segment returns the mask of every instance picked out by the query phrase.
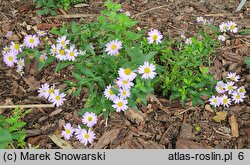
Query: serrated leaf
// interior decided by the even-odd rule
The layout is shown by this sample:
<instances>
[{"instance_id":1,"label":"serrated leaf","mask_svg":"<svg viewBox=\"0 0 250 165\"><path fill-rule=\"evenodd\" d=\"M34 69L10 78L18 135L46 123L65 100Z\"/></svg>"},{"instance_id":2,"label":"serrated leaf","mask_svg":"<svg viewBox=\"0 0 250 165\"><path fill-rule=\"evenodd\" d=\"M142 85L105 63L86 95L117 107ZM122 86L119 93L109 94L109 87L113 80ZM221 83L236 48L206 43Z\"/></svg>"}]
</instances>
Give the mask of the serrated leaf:
<instances>
[{"instance_id":1,"label":"serrated leaf","mask_svg":"<svg viewBox=\"0 0 250 165\"><path fill-rule=\"evenodd\" d=\"M228 112L226 111L218 111L220 112L216 112L216 115L211 119L216 122L220 122L226 119Z\"/></svg>"}]
</instances>

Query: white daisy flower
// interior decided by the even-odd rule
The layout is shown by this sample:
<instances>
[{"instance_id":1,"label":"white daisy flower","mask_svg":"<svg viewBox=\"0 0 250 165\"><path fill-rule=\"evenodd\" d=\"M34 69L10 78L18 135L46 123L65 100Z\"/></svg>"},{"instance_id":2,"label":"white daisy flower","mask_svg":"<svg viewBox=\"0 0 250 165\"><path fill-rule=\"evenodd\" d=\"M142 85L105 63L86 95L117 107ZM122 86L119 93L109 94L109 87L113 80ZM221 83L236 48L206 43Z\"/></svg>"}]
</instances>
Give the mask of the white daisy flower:
<instances>
[{"instance_id":1,"label":"white daisy flower","mask_svg":"<svg viewBox=\"0 0 250 165\"><path fill-rule=\"evenodd\" d=\"M64 126L64 129L66 130L62 131L61 135L66 139L64 140L68 140L72 137L75 130L71 125L70 123L66 123Z\"/></svg>"},{"instance_id":2,"label":"white daisy flower","mask_svg":"<svg viewBox=\"0 0 250 165\"><path fill-rule=\"evenodd\" d=\"M86 112L83 117L82 120L83 124L86 124L89 128L94 126L97 122L97 115L96 117L95 113L92 112L88 113L90 112Z\"/></svg>"},{"instance_id":3,"label":"white daisy flower","mask_svg":"<svg viewBox=\"0 0 250 165\"><path fill-rule=\"evenodd\" d=\"M244 100L245 96L237 92L233 92L232 95L232 99L235 103L236 104L237 104L244 101L243 98Z\"/></svg>"},{"instance_id":4,"label":"white daisy flower","mask_svg":"<svg viewBox=\"0 0 250 165\"><path fill-rule=\"evenodd\" d=\"M127 98L131 96L129 95L131 95L129 90L127 89L120 88L119 91L118 97L119 95L120 97L121 98L126 99Z\"/></svg>"},{"instance_id":5,"label":"white daisy flower","mask_svg":"<svg viewBox=\"0 0 250 165\"><path fill-rule=\"evenodd\" d=\"M8 53L4 55L3 60L7 66L11 67L15 66L14 65L17 61L17 56L15 52L13 51L12 51L8 52Z\"/></svg>"},{"instance_id":6,"label":"white daisy flower","mask_svg":"<svg viewBox=\"0 0 250 165\"><path fill-rule=\"evenodd\" d=\"M141 74L142 74L142 78L145 79L153 79L156 75L157 73L154 72L156 68L155 69L155 65L151 64L148 63L150 62L144 62L144 65L140 65L138 69L138 73Z\"/></svg>"},{"instance_id":7,"label":"white daisy flower","mask_svg":"<svg viewBox=\"0 0 250 165\"><path fill-rule=\"evenodd\" d=\"M39 95L37 96L41 97L48 98L49 96L48 92L49 94L49 86L46 82L45 84L42 84L38 91Z\"/></svg>"},{"instance_id":8,"label":"white daisy flower","mask_svg":"<svg viewBox=\"0 0 250 165\"><path fill-rule=\"evenodd\" d=\"M235 33L237 33L237 29L238 30L236 26L238 25L234 22L230 21L227 23L228 29L229 31Z\"/></svg>"},{"instance_id":9,"label":"white daisy flower","mask_svg":"<svg viewBox=\"0 0 250 165\"><path fill-rule=\"evenodd\" d=\"M11 42L10 49L11 50L15 52L17 54L21 52L22 52L22 47L24 46L17 43Z\"/></svg>"},{"instance_id":10,"label":"white daisy flower","mask_svg":"<svg viewBox=\"0 0 250 165\"><path fill-rule=\"evenodd\" d=\"M24 73L23 68L17 67L16 72L21 76L23 76Z\"/></svg>"},{"instance_id":11,"label":"white daisy flower","mask_svg":"<svg viewBox=\"0 0 250 165\"><path fill-rule=\"evenodd\" d=\"M47 33L44 31L37 31L37 35L41 37L41 36L45 36Z\"/></svg>"},{"instance_id":12,"label":"white daisy flower","mask_svg":"<svg viewBox=\"0 0 250 165\"><path fill-rule=\"evenodd\" d=\"M67 49L65 50L66 52L67 59L71 61L75 61L76 57L78 56L78 52L74 47L70 47L70 49Z\"/></svg>"},{"instance_id":13,"label":"white daisy flower","mask_svg":"<svg viewBox=\"0 0 250 165\"><path fill-rule=\"evenodd\" d=\"M219 106L221 103L221 98L217 96L214 96L214 95L208 100L210 101L210 105L214 106L215 107Z\"/></svg>"},{"instance_id":14,"label":"white daisy flower","mask_svg":"<svg viewBox=\"0 0 250 165\"><path fill-rule=\"evenodd\" d=\"M44 52L40 55L39 60L41 62L45 62L48 58L46 54L46 52Z\"/></svg>"},{"instance_id":15,"label":"white daisy flower","mask_svg":"<svg viewBox=\"0 0 250 165\"><path fill-rule=\"evenodd\" d=\"M224 85L225 92L226 91L229 93L227 94L232 94L233 91L237 89L237 87L232 85L234 85L234 82L230 81L228 82Z\"/></svg>"},{"instance_id":16,"label":"white daisy flower","mask_svg":"<svg viewBox=\"0 0 250 165\"><path fill-rule=\"evenodd\" d=\"M126 11L125 14L126 16L130 17L131 15L129 11Z\"/></svg>"},{"instance_id":17,"label":"white daisy flower","mask_svg":"<svg viewBox=\"0 0 250 165\"><path fill-rule=\"evenodd\" d=\"M239 75L236 75L236 73L232 73L230 72L227 77L229 79L233 81L238 82L238 81L240 77Z\"/></svg>"},{"instance_id":18,"label":"white daisy flower","mask_svg":"<svg viewBox=\"0 0 250 165\"><path fill-rule=\"evenodd\" d=\"M3 55L7 54L10 50L10 47L6 46L5 46L2 51L2 55Z\"/></svg>"},{"instance_id":19,"label":"white daisy flower","mask_svg":"<svg viewBox=\"0 0 250 165\"><path fill-rule=\"evenodd\" d=\"M51 47L50 51L53 56L56 55L61 48L60 45L54 45L54 43Z\"/></svg>"},{"instance_id":20,"label":"white daisy flower","mask_svg":"<svg viewBox=\"0 0 250 165\"><path fill-rule=\"evenodd\" d=\"M181 39L184 40L186 39L186 36L183 34L181 34Z\"/></svg>"},{"instance_id":21,"label":"white daisy flower","mask_svg":"<svg viewBox=\"0 0 250 165\"><path fill-rule=\"evenodd\" d=\"M88 131L84 129L78 129L76 132L76 137L79 141L85 145L89 144L88 143L92 144L94 139L96 138L96 136L94 132L89 129Z\"/></svg>"},{"instance_id":22,"label":"white daisy flower","mask_svg":"<svg viewBox=\"0 0 250 165\"><path fill-rule=\"evenodd\" d=\"M122 42L116 39L117 40L112 40L112 41L106 44L106 50L104 51L106 51L108 55L114 56L120 53L119 52L119 51L122 47Z\"/></svg>"},{"instance_id":23,"label":"white daisy flower","mask_svg":"<svg viewBox=\"0 0 250 165\"><path fill-rule=\"evenodd\" d=\"M219 35L218 37L218 41L219 40L223 42L227 39L226 38L224 35Z\"/></svg>"},{"instance_id":24,"label":"white daisy flower","mask_svg":"<svg viewBox=\"0 0 250 165\"><path fill-rule=\"evenodd\" d=\"M229 106L230 104L231 106L231 100L232 99L228 98L228 96L224 94L225 95L221 96L221 103L223 106L228 108Z\"/></svg>"},{"instance_id":25,"label":"white daisy flower","mask_svg":"<svg viewBox=\"0 0 250 165\"><path fill-rule=\"evenodd\" d=\"M196 21L199 22L197 23L203 22L204 18L203 20L203 17L197 17Z\"/></svg>"},{"instance_id":26,"label":"white daisy flower","mask_svg":"<svg viewBox=\"0 0 250 165\"><path fill-rule=\"evenodd\" d=\"M192 43L192 42L191 38L187 38L185 41L185 42L187 45L191 45Z\"/></svg>"},{"instance_id":27,"label":"white daisy flower","mask_svg":"<svg viewBox=\"0 0 250 165\"><path fill-rule=\"evenodd\" d=\"M149 37L147 39L149 44L153 44L155 41L156 43L157 44L161 43L161 41L163 37L163 36L158 30L154 29L152 30L149 32L148 31L148 35Z\"/></svg>"},{"instance_id":28,"label":"white daisy flower","mask_svg":"<svg viewBox=\"0 0 250 165\"><path fill-rule=\"evenodd\" d=\"M114 104L111 106L116 109L116 112L124 111L128 109L128 105L127 107L128 101L122 98L117 97L113 102Z\"/></svg>"},{"instance_id":29,"label":"white daisy flower","mask_svg":"<svg viewBox=\"0 0 250 165\"><path fill-rule=\"evenodd\" d=\"M225 85L223 81L219 81L219 83L218 81L215 88L217 92L221 94L225 92L224 87Z\"/></svg>"},{"instance_id":30,"label":"white daisy flower","mask_svg":"<svg viewBox=\"0 0 250 165\"><path fill-rule=\"evenodd\" d=\"M228 29L228 24L224 22L222 22L219 26L220 31L222 32L226 32Z\"/></svg>"},{"instance_id":31,"label":"white daisy flower","mask_svg":"<svg viewBox=\"0 0 250 165\"><path fill-rule=\"evenodd\" d=\"M57 39L59 40L55 41L63 48L64 48L69 44L69 40L67 40L65 35L63 36Z\"/></svg>"},{"instance_id":32,"label":"white daisy flower","mask_svg":"<svg viewBox=\"0 0 250 165\"><path fill-rule=\"evenodd\" d=\"M65 49L61 48L63 49L59 49L56 55L56 58L61 61L66 60L69 58L66 56L66 52Z\"/></svg>"},{"instance_id":33,"label":"white daisy flower","mask_svg":"<svg viewBox=\"0 0 250 165\"><path fill-rule=\"evenodd\" d=\"M108 99L112 101L116 98L116 96L112 89L112 86L110 85L108 85L105 90L104 92L104 96Z\"/></svg>"},{"instance_id":34,"label":"white daisy flower","mask_svg":"<svg viewBox=\"0 0 250 165\"><path fill-rule=\"evenodd\" d=\"M122 79L126 79L130 81L133 81L136 77L137 76L136 73L134 73L130 68L122 69L124 68L119 68L118 73L120 78L121 76Z\"/></svg>"},{"instance_id":35,"label":"white daisy flower","mask_svg":"<svg viewBox=\"0 0 250 165\"><path fill-rule=\"evenodd\" d=\"M17 63L17 67L21 69L25 66L24 58L23 60L22 58L18 60Z\"/></svg>"},{"instance_id":36,"label":"white daisy flower","mask_svg":"<svg viewBox=\"0 0 250 165\"><path fill-rule=\"evenodd\" d=\"M50 96L50 101L57 107L61 106L66 99L65 98L66 94L62 93L58 92L60 91L55 91L55 93L52 93Z\"/></svg>"},{"instance_id":37,"label":"white daisy flower","mask_svg":"<svg viewBox=\"0 0 250 165\"><path fill-rule=\"evenodd\" d=\"M40 42L38 37L35 35L27 35L26 37L25 35L24 41L24 45L29 48L33 48L32 49L36 47L37 47Z\"/></svg>"},{"instance_id":38,"label":"white daisy flower","mask_svg":"<svg viewBox=\"0 0 250 165\"><path fill-rule=\"evenodd\" d=\"M118 81L116 83L119 88L128 89L129 89L134 86L134 83L133 82L128 80L129 79L118 78Z\"/></svg>"},{"instance_id":39,"label":"white daisy flower","mask_svg":"<svg viewBox=\"0 0 250 165\"><path fill-rule=\"evenodd\" d=\"M238 88L237 91L239 94L244 95L246 92L245 88L243 87L245 86L242 86Z\"/></svg>"}]
</instances>

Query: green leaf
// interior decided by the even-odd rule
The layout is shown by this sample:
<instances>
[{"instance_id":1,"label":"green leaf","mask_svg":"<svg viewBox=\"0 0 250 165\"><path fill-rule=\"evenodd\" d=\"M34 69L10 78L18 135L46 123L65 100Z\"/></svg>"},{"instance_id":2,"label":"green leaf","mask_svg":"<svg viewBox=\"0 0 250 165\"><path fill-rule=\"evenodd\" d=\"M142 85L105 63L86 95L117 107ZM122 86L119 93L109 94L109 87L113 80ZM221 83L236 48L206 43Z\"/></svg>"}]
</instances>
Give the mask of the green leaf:
<instances>
[{"instance_id":1,"label":"green leaf","mask_svg":"<svg viewBox=\"0 0 250 165\"><path fill-rule=\"evenodd\" d=\"M88 77L93 77L91 78L95 77L94 73L89 69L85 67L81 64L76 64L75 66L77 69L79 71L83 74Z\"/></svg>"},{"instance_id":2,"label":"green leaf","mask_svg":"<svg viewBox=\"0 0 250 165\"><path fill-rule=\"evenodd\" d=\"M73 21L71 24L71 28L73 33L77 33L78 32L78 28L76 22Z\"/></svg>"},{"instance_id":3,"label":"green leaf","mask_svg":"<svg viewBox=\"0 0 250 165\"><path fill-rule=\"evenodd\" d=\"M55 71L56 72L58 72L64 68L65 68L73 63L70 61L63 61L65 62L61 62L56 66Z\"/></svg>"},{"instance_id":4,"label":"green leaf","mask_svg":"<svg viewBox=\"0 0 250 165\"><path fill-rule=\"evenodd\" d=\"M8 143L12 142L12 137L11 133L7 130L4 129L0 129L0 144L4 143Z\"/></svg>"}]
</instances>

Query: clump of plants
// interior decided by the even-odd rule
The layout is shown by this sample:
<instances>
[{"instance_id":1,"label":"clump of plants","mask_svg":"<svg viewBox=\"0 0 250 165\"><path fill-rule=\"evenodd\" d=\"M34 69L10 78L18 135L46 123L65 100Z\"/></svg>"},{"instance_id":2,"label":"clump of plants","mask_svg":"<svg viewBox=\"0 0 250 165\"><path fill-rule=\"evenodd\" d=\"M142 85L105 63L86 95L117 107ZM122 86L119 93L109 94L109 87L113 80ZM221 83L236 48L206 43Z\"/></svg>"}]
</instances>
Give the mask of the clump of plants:
<instances>
[{"instance_id":1,"label":"clump of plants","mask_svg":"<svg viewBox=\"0 0 250 165\"><path fill-rule=\"evenodd\" d=\"M0 115L0 147L1 149L8 148L25 148L26 143L24 142L26 135L24 127L27 124L21 120L24 118L29 111L25 111L19 108L15 108L11 113L9 116Z\"/></svg>"},{"instance_id":2,"label":"clump of plants","mask_svg":"<svg viewBox=\"0 0 250 165\"><path fill-rule=\"evenodd\" d=\"M37 12L39 15L56 15L56 10L59 8L64 8L62 9L66 10L71 6L80 3L84 3L87 1L85 0L34 0L32 1L36 4L36 8L39 9Z\"/></svg>"}]
</instances>

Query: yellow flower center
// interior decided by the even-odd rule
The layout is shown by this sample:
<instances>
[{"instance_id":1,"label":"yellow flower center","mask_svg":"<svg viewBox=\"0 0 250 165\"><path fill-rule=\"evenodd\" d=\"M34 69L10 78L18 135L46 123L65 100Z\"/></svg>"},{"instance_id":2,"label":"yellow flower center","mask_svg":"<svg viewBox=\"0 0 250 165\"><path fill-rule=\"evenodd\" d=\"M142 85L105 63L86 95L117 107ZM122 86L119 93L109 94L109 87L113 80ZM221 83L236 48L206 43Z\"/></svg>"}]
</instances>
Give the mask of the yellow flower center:
<instances>
[{"instance_id":1,"label":"yellow flower center","mask_svg":"<svg viewBox=\"0 0 250 165\"><path fill-rule=\"evenodd\" d=\"M122 83L126 85L127 83L128 85L128 81L126 80L122 80Z\"/></svg>"},{"instance_id":2,"label":"yellow flower center","mask_svg":"<svg viewBox=\"0 0 250 165\"><path fill-rule=\"evenodd\" d=\"M228 86L228 90L233 90L233 87L232 86Z\"/></svg>"},{"instance_id":3,"label":"yellow flower center","mask_svg":"<svg viewBox=\"0 0 250 165\"><path fill-rule=\"evenodd\" d=\"M70 56L74 56L74 52L70 52L69 54Z\"/></svg>"},{"instance_id":4,"label":"yellow flower center","mask_svg":"<svg viewBox=\"0 0 250 165\"><path fill-rule=\"evenodd\" d=\"M231 80L235 80L235 77L233 76L232 75Z\"/></svg>"},{"instance_id":5,"label":"yellow flower center","mask_svg":"<svg viewBox=\"0 0 250 165\"><path fill-rule=\"evenodd\" d=\"M90 137L89 134L85 134L84 137L87 139Z\"/></svg>"},{"instance_id":6,"label":"yellow flower center","mask_svg":"<svg viewBox=\"0 0 250 165\"><path fill-rule=\"evenodd\" d=\"M147 75L148 74L150 73L150 69L149 68L145 68L144 71Z\"/></svg>"},{"instance_id":7,"label":"yellow flower center","mask_svg":"<svg viewBox=\"0 0 250 165\"><path fill-rule=\"evenodd\" d=\"M231 24L230 29L232 29L232 30L236 28L233 24L232 26Z\"/></svg>"},{"instance_id":8,"label":"yellow flower center","mask_svg":"<svg viewBox=\"0 0 250 165\"><path fill-rule=\"evenodd\" d=\"M130 68L128 68L124 70L124 72L126 75L130 75L132 71Z\"/></svg>"},{"instance_id":9,"label":"yellow flower center","mask_svg":"<svg viewBox=\"0 0 250 165\"><path fill-rule=\"evenodd\" d=\"M118 107L122 107L123 105L123 103L121 102L119 102L117 103Z\"/></svg>"},{"instance_id":10,"label":"yellow flower center","mask_svg":"<svg viewBox=\"0 0 250 165\"><path fill-rule=\"evenodd\" d=\"M65 50L63 48L61 51L60 49L60 54L63 55L65 55Z\"/></svg>"},{"instance_id":11,"label":"yellow flower center","mask_svg":"<svg viewBox=\"0 0 250 165\"><path fill-rule=\"evenodd\" d=\"M14 44L14 49L17 50L18 50L20 46L18 45L20 44Z\"/></svg>"},{"instance_id":12,"label":"yellow flower center","mask_svg":"<svg viewBox=\"0 0 250 165\"><path fill-rule=\"evenodd\" d=\"M157 40L158 38L159 37L155 34L155 36L154 34L152 38L154 39L152 40Z\"/></svg>"},{"instance_id":13,"label":"yellow flower center","mask_svg":"<svg viewBox=\"0 0 250 165\"><path fill-rule=\"evenodd\" d=\"M61 45L65 46L63 45L65 45L65 41L61 41Z\"/></svg>"},{"instance_id":14,"label":"yellow flower center","mask_svg":"<svg viewBox=\"0 0 250 165\"><path fill-rule=\"evenodd\" d=\"M241 98L240 95L236 95L236 99L240 99Z\"/></svg>"},{"instance_id":15,"label":"yellow flower center","mask_svg":"<svg viewBox=\"0 0 250 165\"><path fill-rule=\"evenodd\" d=\"M223 86L222 88L220 85L219 90L223 90Z\"/></svg>"},{"instance_id":16,"label":"yellow flower center","mask_svg":"<svg viewBox=\"0 0 250 165\"><path fill-rule=\"evenodd\" d=\"M45 58L41 57L38 59L42 62L44 62L44 59Z\"/></svg>"},{"instance_id":17,"label":"yellow flower center","mask_svg":"<svg viewBox=\"0 0 250 165\"><path fill-rule=\"evenodd\" d=\"M92 117L88 117L88 121L90 122L94 119Z\"/></svg>"},{"instance_id":18,"label":"yellow flower center","mask_svg":"<svg viewBox=\"0 0 250 165\"><path fill-rule=\"evenodd\" d=\"M246 91L242 88L240 88L239 92L242 93L244 93Z\"/></svg>"},{"instance_id":19,"label":"yellow flower center","mask_svg":"<svg viewBox=\"0 0 250 165\"><path fill-rule=\"evenodd\" d=\"M67 129L65 130L66 134L70 134L71 130L70 132L70 129Z\"/></svg>"},{"instance_id":20,"label":"yellow flower center","mask_svg":"<svg viewBox=\"0 0 250 165\"><path fill-rule=\"evenodd\" d=\"M9 56L8 59L9 61L13 61L13 56Z\"/></svg>"},{"instance_id":21,"label":"yellow flower center","mask_svg":"<svg viewBox=\"0 0 250 165\"><path fill-rule=\"evenodd\" d=\"M54 98L59 101L61 99L59 95L58 95Z\"/></svg>"},{"instance_id":22,"label":"yellow flower center","mask_svg":"<svg viewBox=\"0 0 250 165\"><path fill-rule=\"evenodd\" d=\"M124 91L123 90L122 95L126 95L126 91Z\"/></svg>"},{"instance_id":23,"label":"yellow flower center","mask_svg":"<svg viewBox=\"0 0 250 165\"><path fill-rule=\"evenodd\" d=\"M47 90L43 89L42 92L45 93L46 91Z\"/></svg>"},{"instance_id":24,"label":"yellow flower center","mask_svg":"<svg viewBox=\"0 0 250 165\"><path fill-rule=\"evenodd\" d=\"M34 41L34 38L30 38L29 41L30 43L34 43L35 39Z\"/></svg>"},{"instance_id":25,"label":"yellow flower center","mask_svg":"<svg viewBox=\"0 0 250 165\"><path fill-rule=\"evenodd\" d=\"M228 101L228 99L224 98L223 101L223 102L225 105Z\"/></svg>"},{"instance_id":26,"label":"yellow flower center","mask_svg":"<svg viewBox=\"0 0 250 165\"><path fill-rule=\"evenodd\" d=\"M114 95L114 93L110 88L109 93L110 95Z\"/></svg>"},{"instance_id":27,"label":"yellow flower center","mask_svg":"<svg viewBox=\"0 0 250 165\"><path fill-rule=\"evenodd\" d=\"M212 101L215 103L217 103L217 100L215 99Z\"/></svg>"},{"instance_id":28,"label":"yellow flower center","mask_svg":"<svg viewBox=\"0 0 250 165\"><path fill-rule=\"evenodd\" d=\"M111 46L112 51L113 50L115 50L117 46L114 44Z\"/></svg>"},{"instance_id":29,"label":"yellow flower center","mask_svg":"<svg viewBox=\"0 0 250 165\"><path fill-rule=\"evenodd\" d=\"M57 51L57 49L55 47L53 50L53 53L56 53Z\"/></svg>"}]
</instances>

